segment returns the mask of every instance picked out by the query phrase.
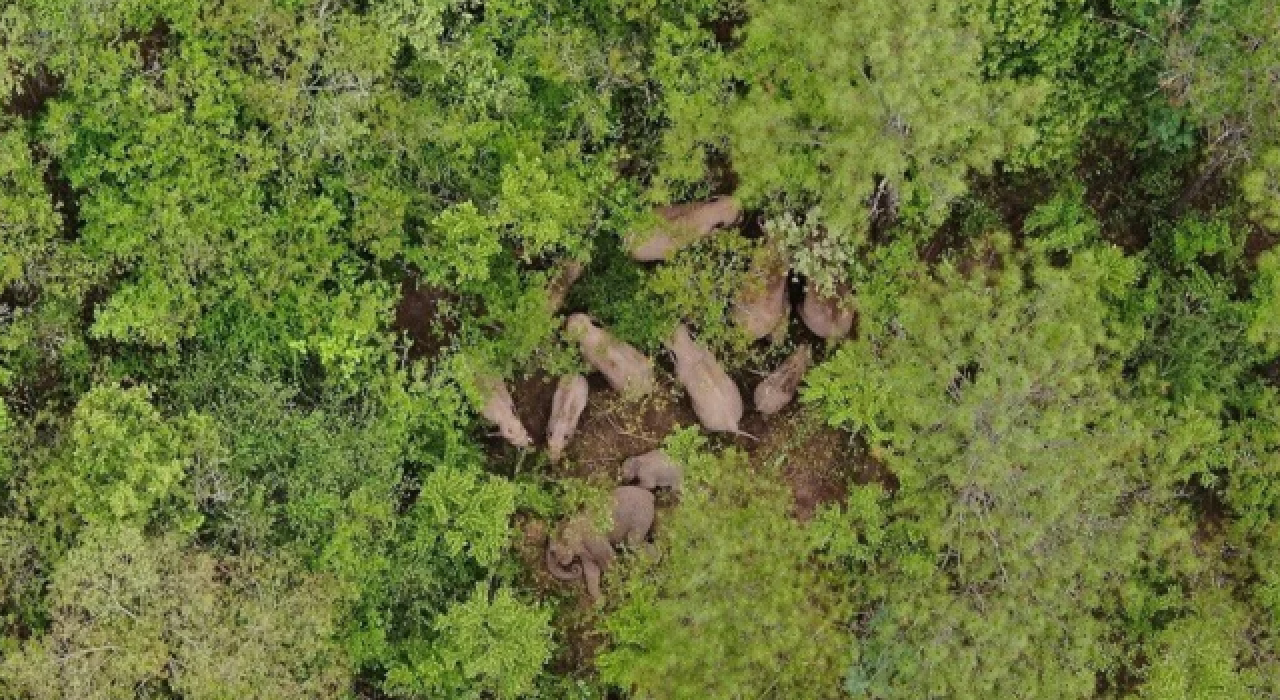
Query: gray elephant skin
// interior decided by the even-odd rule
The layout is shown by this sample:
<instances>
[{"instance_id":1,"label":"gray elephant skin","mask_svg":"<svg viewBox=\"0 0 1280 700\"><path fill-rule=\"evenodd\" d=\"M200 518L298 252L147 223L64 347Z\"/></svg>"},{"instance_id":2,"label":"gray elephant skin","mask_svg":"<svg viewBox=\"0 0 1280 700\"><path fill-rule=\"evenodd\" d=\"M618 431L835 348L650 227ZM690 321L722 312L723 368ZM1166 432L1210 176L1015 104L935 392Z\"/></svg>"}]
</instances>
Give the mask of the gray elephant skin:
<instances>
[{"instance_id":1,"label":"gray elephant skin","mask_svg":"<svg viewBox=\"0 0 1280 700\"><path fill-rule=\"evenodd\" d=\"M650 452L628 458L622 463L621 474L623 482L633 483L649 491L655 491L659 489L667 489L675 494L680 495L683 476L683 469L661 450L654 450Z\"/></svg>"}]
</instances>

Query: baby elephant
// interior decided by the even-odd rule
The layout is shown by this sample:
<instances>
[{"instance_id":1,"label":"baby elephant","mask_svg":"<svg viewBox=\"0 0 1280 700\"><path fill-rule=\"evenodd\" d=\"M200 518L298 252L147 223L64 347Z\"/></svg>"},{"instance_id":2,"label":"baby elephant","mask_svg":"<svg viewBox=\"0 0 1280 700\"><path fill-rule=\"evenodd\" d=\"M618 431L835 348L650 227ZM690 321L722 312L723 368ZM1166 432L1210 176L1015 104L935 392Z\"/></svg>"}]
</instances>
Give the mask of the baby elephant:
<instances>
[{"instance_id":1,"label":"baby elephant","mask_svg":"<svg viewBox=\"0 0 1280 700\"><path fill-rule=\"evenodd\" d=\"M613 491L612 528L607 536L599 535L584 516L575 517L563 528L561 536L549 542L546 557L546 564L551 575L559 580L570 581L583 577L589 594L597 600L601 597L600 578L614 558L613 545L624 542L630 546L637 547L644 543L655 517L654 496L651 492L636 486L620 486Z\"/></svg>"},{"instance_id":2,"label":"baby elephant","mask_svg":"<svg viewBox=\"0 0 1280 700\"><path fill-rule=\"evenodd\" d=\"M670 489L676 495L680 495L683 470L662 450L655 450L644 454L627 458L622 465L622 481L627 482L634 482L642 488L652 491L662 488Z\"/></svg>"},{"instance_id":3,"label":"baby elephant","mask_svg":"<svg viewBox=\"0 0 1280 700\"><path fill-rule=\"evenodd\" d=\"M761 414L770 415L778 412L793 400L800 384L812 361L812 350L808 344L802 344L777 369L758 385L754 393L754 403Z\"/></svg>"},{"instance_id":4,"label":"baby elephant","mask_svg":"<svg viewBox=\"0 0 1280 700\"><path fill-rule=\"evenodd\" d=\"M563 454L569 440L576 431L582 413L587 403L589 391L587 380L579 374L561 376L552 401L552 409L547 428L547 437L548 453L552 463L558 462Z\"/></svg>"},{"instance_id":5,"label":"baby elephant","mask_svg":"<svg viewBox=\"0 0 1280 700\"><path fill-rule=\"evenodd\" d=\"M590 526L582 518L576 518L563 528L561 536L551 541L546 551L546 565L550 574L558 580L568 582L584 579L589 594L595 601L601 597L600 580L603 573L612 562L614 555L612 547L606 538L598 533L588 532Z\"/></svg>"}]
</instances>

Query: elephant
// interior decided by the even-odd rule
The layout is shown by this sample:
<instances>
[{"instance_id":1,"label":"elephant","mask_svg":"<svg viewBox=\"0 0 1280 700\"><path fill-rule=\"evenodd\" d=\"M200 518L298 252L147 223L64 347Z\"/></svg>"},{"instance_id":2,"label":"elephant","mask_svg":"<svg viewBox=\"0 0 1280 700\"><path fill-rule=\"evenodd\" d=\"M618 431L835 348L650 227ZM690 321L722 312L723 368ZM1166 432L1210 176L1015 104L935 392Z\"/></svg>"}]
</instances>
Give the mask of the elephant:
<instances>
[{"instance_id":1,"label":"elephant","mask_svg":"<svg viewBox=\"0 0 1280 700\"><path fill-rule=\"evenodd\" d=\"M576 431L581 416L587 404L589 389L587 380L578 373L560 377L552 402L552 411L547 427L547 441L549 457L552 463L558 462L562 456L568 442Z\"/></svg>"},{"instance_id":2,"label":"elephant","mask_svg":"<svg viewBox=\"0 0 1280 700\"><path fill-rule=\"evenodd\" d=\"M514 402L504 382L493 377L479 380L480 387L487 399L481 412L482 416L498 427L499 432L508 443L522 449L532 446L533 441L515 411Z\"/></svg>"},{"instance_id":3,"label":"elephant","mask_svg":"<svg viewBox=\"0 0 1280 700\"><path fill-rule=\"evenodd\" d=\"M657 208L656 213L664 222L658 229L635 241L629 250L636 261L648 262L666 260L676 251L712 233L716 230L736 223L741 218L741 209L734 197L722 196L708 201L680 204Z\"/></svg>"},{"instance_id":4,"label":"elephant","mask_svg":"<svg viewBox=\"0 0 1280 700\"><path fill-rule=\"evenodd\" d=\"M808 344L802 344L771 374L758 385L754 393L754 400L757 410L766 415L770 415L779 411L793 400L800 384L812 361L812 350Z\"/></svg>"},{"instance_id":5,"label":"elephant","mask_svg":"<svg viewBox=\"0 0 1280 700\"><path fill-rule=\"evenodd\" d=\"M815 335L828 340L838 339L848 335L852 328L855 314L853 307L852 294L842 288L833 296L822 295L811 283L807 289L799 314L804 323Z\"/></svg>"},{"instance_id":6,"label":"elephant","mask_svg":"<svg viewBox=\"0 0 1280 700\"><path fill-rule=\"evenodd\" d=\"M740 430L739 425L744 412L743 400L737 386L720 365L712 353L694 340L684 324L678 324L667 345L675 358L676 377L688 392L696 415L704 428L710 431L731 433L748 437L754 437Z\"/></svg>"},{"instance_id":7,"label":"elephant","mask_svg":"<svg viewBox=\"0 0 1280 700\"><path fill-rule=\"evenodd\" d=\"M781 254L771 247L762 252L755 260L748 272L746 285L737 295L732 316L734 323L754 342L774 332L786 320L788 308L787 284L789 271Z\"/></svg>"},{"instance_id":8,"label":"elephant","mask_svg":"<svg viewBox=\"0 0 1280 700\"><path fill-rule=\"evenodd\" d=\"M575 260L570 260L559 265L555 271L547 289L548 305L548 310L553 314L557 313L563 305L570 289L583 273L584 267L582 262Z\"/></svg>"},{"instance_id":9,"label":"elephant","mask_svg":"<svg viewBox=\"0 0 1280 700\"><path fill-rule=\"evenodd\" d=\"M563 581L584 580L590 597L597 600L601 597L600 578L614 558L613 545L621 543L634 547L643 545L655 518L655 500L652 492L636 486L620 486L613 491L612 526L608 535L601 535L594 529L586 516L580 515L570 520L562 529L560 537L551 539L546 552L546 566L553 577Z\"/></svg>"},{"instance_id":10,"label":"elephant","mask_svg":"<svg viewBox=\"0 0 1280 700\"><path fill-rule=\"evenodd\" d=\"M584 527L578 523L570 523L565 528L566 532L560 538L552 540L546 551L546 565L550 574L558 580L568 582L584 579L588 593L594 601L601 598L600 584L601 576L611 563L615 553L606 538L596 533L575 537L566 533L569 529L578 529Z\"/></svg>"},{"instance_id":11,"label":"elephant","mask_svg":"<svg viewBox=\"0 0 1280 700\"><path fill-rule=\"evenodd\" d=\"M648 357L630 345L616 338L606 330L595 325L586 314L577 313L570 316L566 323L566 330L578 341L583 358L595 369L603 374L615 390L641 396L651 393L657 384L652 364Z\"/></svg>"},{"instance_id":12,"label":"elephant","mask_svg":"<svg viewBox=\"0 0 1280 700\"><path fill-rule=\"evenodd\" d=\"M683 475L683 469L661 450L654 450L647 453L627 458L622 465L622 478L624 482L634 482L642 488L651 491L661 488L666 488L676 495L680 494Z\"/></svg>"}]
</instances>

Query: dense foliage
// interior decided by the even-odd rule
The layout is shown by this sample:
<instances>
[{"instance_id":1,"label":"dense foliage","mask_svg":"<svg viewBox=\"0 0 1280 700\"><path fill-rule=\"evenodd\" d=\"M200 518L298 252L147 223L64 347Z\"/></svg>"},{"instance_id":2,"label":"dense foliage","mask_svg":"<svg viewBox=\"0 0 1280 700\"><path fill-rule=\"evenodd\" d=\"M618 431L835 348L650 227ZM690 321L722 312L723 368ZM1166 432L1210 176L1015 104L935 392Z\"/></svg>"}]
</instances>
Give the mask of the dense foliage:
<instances>
[{"instance_id":1,"label":"dense foliage","mask_svg":"<svg viewBox=\"0 0 1280 700\"><path fill-rule=\"evenodd\" d=\"M603 677L644 697L744 697L763 689L783 697L834 697L840 665L847 659L846 613L835 589L807 566L810 547L804 528L787 516L789 495L780 483L763 480L750 472L740 451L712 457L690 434L678 434L669 441L668 450L688 467L684 499L655 542L664 556L660 562L641 561L627 576L624 604L611 613L606 626L613 639L613 647L598 659Z\"/></svg>"},{"instance_id":2,"label":"dense foliage","mask_svg":"<svg viewBox=\"0 0 1280 700\"><path fill-rule=\"evenodd\" d=\"M535 3L522 0L13 0L0 5L0 698L823 698L1251 698L1280 696L1280 210L1280 5L1270 0L900 0L585 0ZM621 455L572 452L566 464L501 445L481 418L486 379L505 379L525 420L538 415L536 381L586 367L561 326L563 311L586 312L657 361L663 389L646 403L618 405L593 383L591 449L664 443L687 471L682 495L662 495L652 545L621 552L597 605L542 573L544 534L583 507L600 516ZM677 321L687 322L746 390L801 341L817 354L797 407L745 426L751 436L635 432L687 421L663 346ZM860 314L852 337L822 344L797 322L753 344L731 320L749 268L767 254L787 259L792 295L850 291ZM658 222L652 208L731 194L743 205L743 221L654 265L633 262L625 247ZM586 270L559 312L548 304L550 284L570 261Z\"/></svg>"}]
</instances>

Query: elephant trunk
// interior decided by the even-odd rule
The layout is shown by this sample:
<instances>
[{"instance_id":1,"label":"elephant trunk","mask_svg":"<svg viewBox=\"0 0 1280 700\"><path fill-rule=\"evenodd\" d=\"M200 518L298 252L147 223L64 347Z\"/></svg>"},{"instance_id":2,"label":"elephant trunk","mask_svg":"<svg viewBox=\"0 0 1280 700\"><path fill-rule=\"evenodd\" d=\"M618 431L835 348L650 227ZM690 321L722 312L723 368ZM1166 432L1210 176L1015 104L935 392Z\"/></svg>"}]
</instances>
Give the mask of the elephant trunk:
<instances>
[{"instance_id":1,"label":"elephant trunk","mask_svg":"<svg viewBox=\"0 0 1280 700\"><path fill-rule=\"evenodd\" d=\"M549 572L555 579L562 581L574 581L580 579L582 575L581 565L575 561L566 567L557 560L551 548L546 549L546 565Z\"/></svg>"}]
</instances>

